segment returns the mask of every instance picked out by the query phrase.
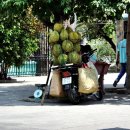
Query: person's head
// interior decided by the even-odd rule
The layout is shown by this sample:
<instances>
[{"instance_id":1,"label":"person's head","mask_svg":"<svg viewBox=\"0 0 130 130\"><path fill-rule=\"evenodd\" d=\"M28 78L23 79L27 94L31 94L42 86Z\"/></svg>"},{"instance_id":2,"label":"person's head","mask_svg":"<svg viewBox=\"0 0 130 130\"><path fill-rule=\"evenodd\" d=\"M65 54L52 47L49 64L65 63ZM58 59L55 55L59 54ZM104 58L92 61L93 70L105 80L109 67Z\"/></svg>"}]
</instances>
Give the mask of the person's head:
<instances>
[{"instance_id":1,"label":"person's head","mask_svg":"<svg viewBox=\"0 0 130 130\"><path fill-rule=\"evenodd\" d=\"M123 30L119 30L117 33L117 38L118 42L122 41L124 38L124 31Z\"/></svg>"},{"instance_id":2,"label":"person's head","mask_svg":"<svg viewBox=\"0 0 130 130\"><path fill-rule=\"evenodd\" d=\"M89 61L89 57L86 53L82 55L82 61L83 63L87 63Z\"/></svg>"},{"instance_id":3,"label":"person's head","mask_svg":"<svg viewBox=\"0 0 130 130\"><path fill-rule=\"evenodd\" d=\"M86 46L81 45L81 53L85 53L93 51L92 50L92 49L90 45L84 45Z\"/></svg>"}]
</instances>

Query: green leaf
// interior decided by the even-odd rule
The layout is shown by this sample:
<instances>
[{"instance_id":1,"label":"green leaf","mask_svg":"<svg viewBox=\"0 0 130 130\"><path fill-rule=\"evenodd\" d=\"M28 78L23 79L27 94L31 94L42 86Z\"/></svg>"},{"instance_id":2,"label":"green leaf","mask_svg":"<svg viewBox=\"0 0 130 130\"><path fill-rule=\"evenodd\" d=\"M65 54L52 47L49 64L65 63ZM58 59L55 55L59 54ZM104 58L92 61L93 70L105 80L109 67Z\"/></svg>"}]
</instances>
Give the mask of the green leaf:
<instances>
[{"instance_id":1,"label":"green leaf","mask_svg":"<svg viewBox=\"0 0 130 130\"><path fill-rule=\"evenodd\" d=\"M54 22L54 18L55 18L53 13L50 17L50 20L52 24Z\"/></svg>"}]
</instances>

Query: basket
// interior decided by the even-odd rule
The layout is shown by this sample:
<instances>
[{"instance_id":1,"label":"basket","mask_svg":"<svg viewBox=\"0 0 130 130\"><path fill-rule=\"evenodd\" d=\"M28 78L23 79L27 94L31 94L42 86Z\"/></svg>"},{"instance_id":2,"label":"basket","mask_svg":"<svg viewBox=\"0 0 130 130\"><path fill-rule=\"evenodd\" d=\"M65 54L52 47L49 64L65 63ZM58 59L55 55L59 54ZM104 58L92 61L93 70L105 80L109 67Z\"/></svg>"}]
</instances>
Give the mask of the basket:
<instances>
[{"instance_id":1,"label":"basket","mask_svg":"<svg viewBox=\"0 0 130 130\"><path fill-rule=\"evenodd\" d=\"M99 75L104 74L102 75L107 74L108 70L110 66L111 65L105 62L98 61L94 64L97 70Z\"/></svg>"}]
</instances>

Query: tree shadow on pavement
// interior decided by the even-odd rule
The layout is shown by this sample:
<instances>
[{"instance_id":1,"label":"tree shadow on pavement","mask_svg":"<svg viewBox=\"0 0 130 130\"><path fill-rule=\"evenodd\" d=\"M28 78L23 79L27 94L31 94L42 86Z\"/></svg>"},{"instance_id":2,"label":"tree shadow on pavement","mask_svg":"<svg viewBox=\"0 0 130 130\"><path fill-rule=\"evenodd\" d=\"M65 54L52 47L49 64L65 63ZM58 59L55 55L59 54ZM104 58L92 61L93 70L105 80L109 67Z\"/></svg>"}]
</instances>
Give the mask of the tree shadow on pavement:
<instances>
[{"instance_id":1,"label":"tree shadow on pavement","mask_svg":"<svg viewBox=\"0 0 130 130\"><path fill-rule=\"evenodd\" d=\"M124 94L110 93L106 93L104 97L103 103L108 104L121 105L121 104L124 105L130 105L130 94Z\"/></svg>"},{"instance_id":2,"label":"tree shadow on pavement","mask_svg":"<svg viewBox=\"0 0 130 130\"><path fill-rule=\"evenodd\" d=\"M34 85L32 84L25 84L27 85L20 83L22 84L18 84L12 83L10 84L4 84L0 85L0 106L22 106L20 105L25 106L35 106L36 104L29 103L21 101L22 99L26 98L30 95L32 95L35 89Z\"/></svg>"},{"instance_id":3,"label":"tree shadow on pavement","mask_svg":"<svg viewBox=\"0 0 130 130\"><path fill-rule=\"evenodd\" d=\"M104 96L103 100L102 101L98 101L92 96L87 96L89 97L81 101L78 105L80 105L80 106L85 105L98 105L103 104L118 105L130 105L130 95L122 94L110 93L106 93ZM57 105L62 106L77 106L77 105L73 105L67 98L61 98L63 99L59 98L52 97L50 98L45 98L43 106L59 106ZM30 102L30 101L34 102L34 104L38 103L40 106L40 101L36 100L32 99L34 100L27 100L29 99L25 100L27 99L23 100L26 102Z\"/></svg>"},{"instance_id":4,"label":"tree shadow on pavement","mask_svg":"<svg viewBox=\"0 0 130 130\"><path fill-rule=\"evenodd\" d=\"M89 105L94 104L103 104L118 105L130 105L130 94L124 94L110 93L106 93L104 96L103 100L102 101L98 101L95 99L96 100L92 99L91 99L87 102L85 103Z\"/></svg>"},{"instance_id":5,"label":"tree shadow on pavement","mask_svg":"<svg viewBox=\"0 0 130 130\"><path fill-rule=\"evenodd\" d=\"M4 85L5 86L0 85L0 106L39 106L41 105L40 100L30 99L29 98L30 95L31 97L36 89L36 88L34 84L25 84L27 85L20 83L22 84L14 84L8 85L10 86ZM98 101L94 98L90 96L90 97L85 100L84 100L79 104L77 105L90 105L103 104L120 105L130 105L130 95L126 94L108 93L106 93L102 101ZM44 106L53 106L57 105L62 106L69 106L73 105L66 99L52 98L45 98Z\"/></svg>"},{"instance_id":6,"label":"tree shadow on pavement","mask_svg":"<svg viewBox=\"0 0 130 130\"><path fill-rule=\"evenodd\" d=\"M111 128L99 129L102 130L130 130L130 129L125 128L121 128L117 127L115 128Z\"/></svg>"}]
</instances>

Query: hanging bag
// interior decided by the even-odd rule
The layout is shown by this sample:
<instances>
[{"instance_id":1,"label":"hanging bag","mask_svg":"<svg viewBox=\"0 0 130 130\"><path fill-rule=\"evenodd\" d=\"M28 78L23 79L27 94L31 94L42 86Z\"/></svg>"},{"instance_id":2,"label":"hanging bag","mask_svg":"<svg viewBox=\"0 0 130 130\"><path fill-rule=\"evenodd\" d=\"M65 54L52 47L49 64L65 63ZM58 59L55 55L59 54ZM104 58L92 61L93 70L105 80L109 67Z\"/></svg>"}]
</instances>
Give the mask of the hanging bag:
<instances>
[{"instance_id":1,"label":"hanging bag","mask_svg":"<svg viewBox=\"0 0 130 130\"><path fill-rule=\"evenodd\" d=\"M81 93L87 93L85 94L93 93L97 91L98 91L99 86L97 72L96 74L95 68L91 67L90 67L86 64L87 65L83 65L83 67L78 69L79 79L78 78L79 86L79 90L77 90Z\"/></svg>"},{"instance_id":2,"label":"hanging bag","mask_svg":"<svg viewBox=\"0 0 130 130\"><path fill-rule=\"evenodd\" d=\"M52 78L50 88L50 94L49 92L50 96L57 97L64 97L65 96L64 91L62 85L61 77L60 70L54 70L52 76Z\"/></svg>"}]
</instances>

